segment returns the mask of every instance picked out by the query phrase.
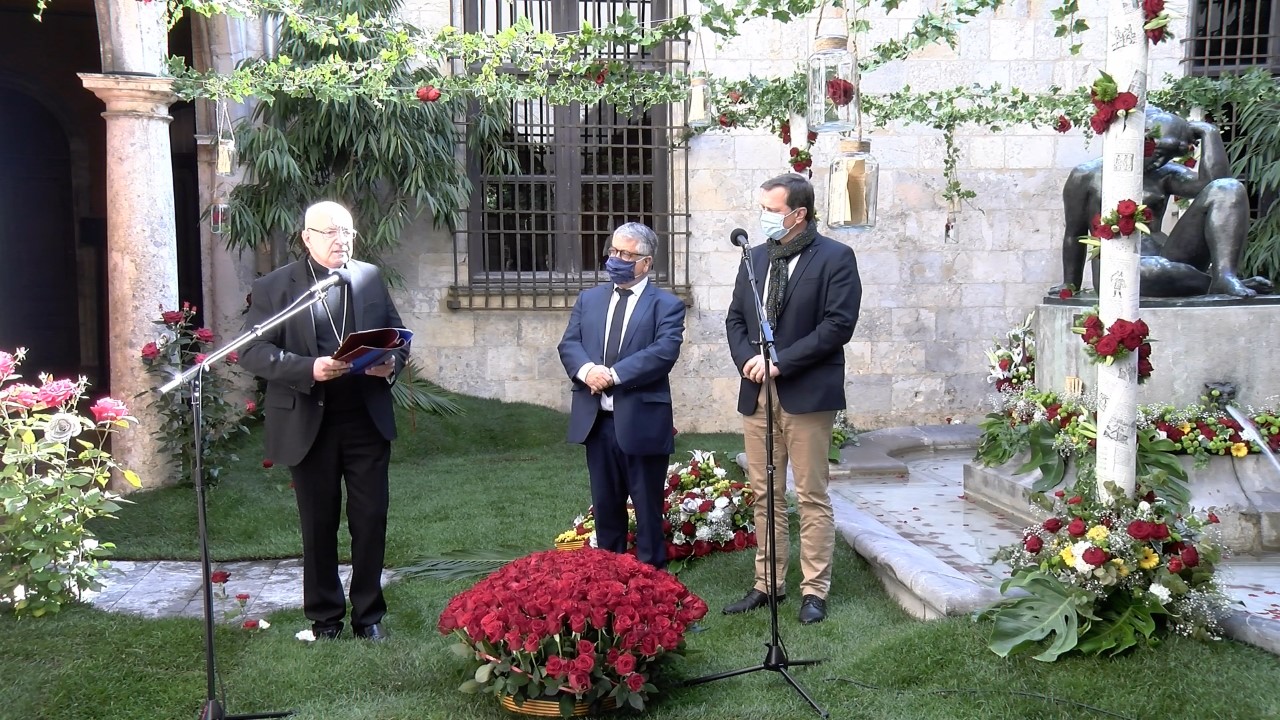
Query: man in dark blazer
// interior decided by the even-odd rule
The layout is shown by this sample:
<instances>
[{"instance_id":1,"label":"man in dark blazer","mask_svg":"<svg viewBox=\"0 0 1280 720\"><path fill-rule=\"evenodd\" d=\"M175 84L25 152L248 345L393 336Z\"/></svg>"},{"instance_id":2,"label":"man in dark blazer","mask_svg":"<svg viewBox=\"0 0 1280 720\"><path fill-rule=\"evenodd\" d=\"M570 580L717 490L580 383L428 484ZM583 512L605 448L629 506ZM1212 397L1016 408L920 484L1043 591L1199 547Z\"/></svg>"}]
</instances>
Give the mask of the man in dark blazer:
<instances>
[{"instance_id":1,"label":"man in dark blazer","mask_svg":"<svg viewBox=\"0 0 1280 720\"><path fill-rule=\"evenodd\" d=\"M778 601L784 598L789 549L788 520L784 495L788 460L794 476L800 520L800 558L802 571L800 621L807 624L825 620L835 538L834 517L828 491L828 453L835 412L845 408L845 372L844 345L850 340L859 313L861 286L854 253L848 246L817 234L814 224L814 191L809 181L797 174L785 174L763 183L760 194L761 226L767 241L752 249L750 257L774 335L778 363L768 370L773 389L775 483L768 489L765 468L765 365L758 345L759 329L756 307L745 266L740 268L726 321L727 338L735 366L742 375L738 408L744 419L744 434L750 483L756 498L754 517L758 540L753 588L743 598L723 609L728 615L760 608L768 603L766 490L774 492Z\"/></svg>"},{"instance_id":2,"label":"man in dark blazer","mask_svg":"<svg viewBox=\"0 0 1280 720\"><path fill-rule=\"evenodd\" d=\"M263 276L254 283L244 329L250 330L290 305L334 269L349 273L351 283L330 288L323 300L247 344L240 364L265 381L266 457L290 467L298 505L303 544L304 611L317 638L337 638L341 633L347 609L338 568L338 533L345 480L353 568L350 582L351 624L356 636L377 641L387 637L381 623L387 609L381 587L387 519L390 442L397 435L390 387L407 358L403 349L359 374L350 373L350 365L330 357L348 334L361 330L403 326L379 268L350 258L355 234L351 214L338 203L322 202L307 209L301 236L309 256Z\"/></svg>"},{"instance_id":3,"label":"man in dark blazer","mask_svg":"<svg viewBox=\"0 0 1280 720\"><path fill-rule=\"evenodd\" d=\"M649 277L658 240L654 231L640 223L627 223L614 230L606 269L612 281L579 294L558 349L562 363L572 382L572 404L568 441L585 445L594 511L597 547L619 553L626 552L628 531L627 498L631 498L637 521L636 546L639 560L664 569L667 560L663 523L666 469L674 448L672 403L669 375L678 357L683 338L685 307L682 301L669 291L655 287Z\"/></svg>"}]
</instances>

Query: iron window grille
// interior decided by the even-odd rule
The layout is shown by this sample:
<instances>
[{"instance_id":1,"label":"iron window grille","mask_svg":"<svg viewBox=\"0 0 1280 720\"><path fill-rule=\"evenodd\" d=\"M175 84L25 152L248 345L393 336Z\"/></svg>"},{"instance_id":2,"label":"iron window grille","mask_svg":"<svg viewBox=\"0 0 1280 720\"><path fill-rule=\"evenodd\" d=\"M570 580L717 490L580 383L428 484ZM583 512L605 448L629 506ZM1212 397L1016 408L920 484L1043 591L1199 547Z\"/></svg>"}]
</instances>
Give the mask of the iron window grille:
<instances>
[{"instance_id":1,"label":"iron window grille","mask_svg":"<svg viewBox=\"0 0 1280 720\"><path fill-rule=\"evenodd\" d=\"M660 240L652 272L655 282L687 294L687 267L678 278L679 258L688 256L687 171L683 149L672 147L680 129L672 126L671 108L629 109L606 104L555 107L538 98L511 102L511 134L502 142L516 157L519 173L500 175L486 173L476 152L467 150L467 167L474 189L463 227L457 232L454 244L454 279L448 307L477 309L556 308L570 306L579 291L607 280L603 268L613 229L625 222L642 222L655 230ZM671 17L673 0L465 0L464 17L467 32L496 33L513 25L520 16L528 18L536 30L560 33L577 32L585 21L598 28L629 12L643 25ZM607 58L670 72L687 64L668 47L617 46Z\"/></svg>"}]
</instances>

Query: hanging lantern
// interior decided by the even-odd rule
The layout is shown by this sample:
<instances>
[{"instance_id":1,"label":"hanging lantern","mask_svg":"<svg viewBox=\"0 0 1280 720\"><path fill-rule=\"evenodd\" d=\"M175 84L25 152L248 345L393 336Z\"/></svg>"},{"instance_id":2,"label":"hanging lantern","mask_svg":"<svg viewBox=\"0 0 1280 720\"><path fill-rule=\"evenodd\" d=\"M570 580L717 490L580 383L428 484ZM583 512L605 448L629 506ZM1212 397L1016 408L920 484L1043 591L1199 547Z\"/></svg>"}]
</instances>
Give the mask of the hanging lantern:
<instances>
[{"instance_id":1,"label":"hanging lantern","mask_svg":"<svg viewBox=\"0 0 1280 720\"><path fill-rule=\"evenodd\" d=\"M809 57L808 78L808 103L807 122L809 130L819 132L843 132L855 129L857 125L858 107L857 64L854 56L848 49L848 37L844 35L825 35L816 39L814 53Z\"/></svg>"},{"instance_id":2,"label":"hanging lantern","mask_svg":"<svg viewBox=\"0 0 1280 720\"><path fill-rule=\"evenodd\" d=\"M708 126L711 121L710 95L708 91L707 80L706 76L696 75L690 78L690 90L688 112L686 118L686 124L691 128L700 128Z\"/></svg>"},{"instance_id":3,"label":"hanging lantern","mask_svg":"<svg viewBox=\"0 0 1280 720\"><path fill-rule=\"evenodd\" d=\"M214 235L221 235L225 231L228 218L229 206L222 198L218 198L210 208L210 232Z\"/></svg>"},{"instance_id":4,"label":"hanging lantern","mask_svg":"<svg viewBox=\"0 0 1280 720\"><path fill-rule=\"evenodd\" d=\"M827 221L829 227L839 229L866 229L875 226L876 217L879 163L870 152L870 142L863 140L842 140L839 145L840 154L833 161L829 175Z\"/></svg>"},{"instance_id":5,"label":"hanging lantern","mask_svg":"<svg viewBox=\"0 0 1280 720\"><path fill-rule=\"evenodd\" d=\"M230 138L221 138L217 141L215 171L218 176L230 176L234 175L234 167L236 159L236 149L234 139Z\"/></svg>"}]
</instances>

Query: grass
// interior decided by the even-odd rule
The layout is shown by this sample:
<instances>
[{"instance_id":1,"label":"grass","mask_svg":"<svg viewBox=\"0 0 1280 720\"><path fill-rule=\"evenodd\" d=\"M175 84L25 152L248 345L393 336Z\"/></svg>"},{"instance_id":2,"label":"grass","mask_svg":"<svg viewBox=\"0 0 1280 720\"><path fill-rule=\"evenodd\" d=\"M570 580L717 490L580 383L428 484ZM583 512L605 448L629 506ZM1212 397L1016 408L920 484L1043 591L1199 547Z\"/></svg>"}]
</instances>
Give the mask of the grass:
<instances>
[{"instance_id":1,"label":"grass","mask_svg":"<svg viewBox=\"0 0 1280 720\"><path fill-rule=\"evenodd\" d=\"M989 626L960 617L925 623L909 618L885 593L867 567L846 545L839 544L828 622L800 627L792 598L780 610L781 632L792 658L826 658L821 666L793 669L793 675L834 718L926 720L1135 718L1280 718L1280 658L1234 642L1201 643L1175 638L1113 659L1069 658L1049 666L1024 657L1001 659L984 648ZM582 449L563 444L564 416L536 407L465 399L468 416L448 419L419 419L415 430L405 422L395 450L388 564L402 566L425 554L474 547L544 548L588 502ZM494 698L457 693L467 674L433 627L446 601L473 581L411 580L388 587L390 643L380 647L349 641L305 646L291 637L306 624L300 610L271 615L272 631L252 636L231 628L218 629L218 659L230 714L297 708L299 720L507 719ZM165 720L196 717L204 694L201 625L191 619L146 620L77 607L42 621L0 618L0 720ZM296 555L296 519L284 469L263 470L255 455L230 469L210 500L215 553L221 560ZM748 552L712 556L690 564L680 577L713 608L689 642L690 656L674 663L673 673L687 678L761 663L769 620L764 612L730 618L717 612L749 586L752 559ZM817 717L778 674L766 671L664 693L644 715L657 720L756 720ZM189 487L142 493L101 534L118 543L121 557L194 558L194 505ZM680 436L680 449L736 449L739 436Z\"/></svg>"}]
</instances>

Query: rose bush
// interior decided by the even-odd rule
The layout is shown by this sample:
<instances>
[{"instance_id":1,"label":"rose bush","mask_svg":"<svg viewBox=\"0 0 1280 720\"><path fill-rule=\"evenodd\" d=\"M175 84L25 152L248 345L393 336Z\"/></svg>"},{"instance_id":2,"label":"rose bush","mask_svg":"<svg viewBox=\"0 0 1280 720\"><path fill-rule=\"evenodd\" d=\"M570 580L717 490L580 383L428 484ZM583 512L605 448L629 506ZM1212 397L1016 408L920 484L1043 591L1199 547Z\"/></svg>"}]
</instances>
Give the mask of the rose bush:
<instances>
[{"instance_id":1,"label":"rose bush","mask_svg":"<svg viewBox=\"0 0 1280 720\"><path fill-rule=\"evenodd\" d=\"M92 518L111 517L123 500L107 489L113 470L120 470L123 479L137 488L141 484L134 472L120 468L103 448L110 433L134 421L124 403L105 396L89 407L92 421L77 412L77 404L85 397L86 379L74 381L41 375L39 385L17 382L23 378L17 372L26 352L19 348L15 354L0 350L0 443L4 444L0 464L0 569L0 602L20 615L38 616L58 612L61 607L99 586L98 578L113 547L111 543L99 543L86 525Z\"/></svg>"},{"instance_id":2,"label":"rose bush","mask_svg":"<svg viewBox=\"0 0 1280 720\"><path fill-rule=\"evenodd\" d=\"M256 415L257 405L252 399L243 404L235 401L236 392L229 375L238 371L237 353L227 355L227 365L208 368L202 379L202 459L206 484L216 485L223 466L238 459L232 448L234 436L249 432L245 422ZM155 378L158 387L186 369L205 360L205 352L213 348L214 334L209 328L193 326L191 321L197 309L185 301L179 310L161 310L160 318L153 322L159 329L156 340L146 343L140 350L141 359L148 373ZM168 456L178 463L181 481L190 483L194 457L193 426L190 385L184 384L173 392L152 397L151 404L163 420L153 432Z\"/></svg>"},{"instance_id":3,"label":"rose bush","mask_svg":"<svg viewBox=\"0 0 1280 720\"><path fill-rule=\"evenodd\" d=\"M475 663L474 678L463 684L463 692L491 691L497 695L510 695L518 705L532 699L559 702L562 714L568 716L576 702L597 703L611 698L617 705L643 709L647 699L659 689L654 675L663 657L682 651L686 629L705 615L708 606L674 577L626 555L586 548L572 552L544 551L513 561L450 600L440 617L437 630L458 640L452 650Z\"/></svg>"}]
</instances>

